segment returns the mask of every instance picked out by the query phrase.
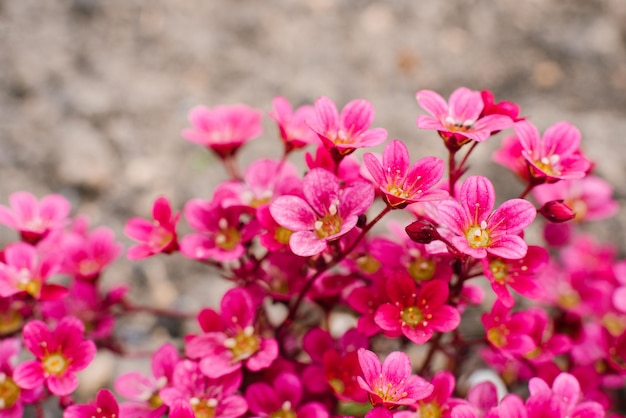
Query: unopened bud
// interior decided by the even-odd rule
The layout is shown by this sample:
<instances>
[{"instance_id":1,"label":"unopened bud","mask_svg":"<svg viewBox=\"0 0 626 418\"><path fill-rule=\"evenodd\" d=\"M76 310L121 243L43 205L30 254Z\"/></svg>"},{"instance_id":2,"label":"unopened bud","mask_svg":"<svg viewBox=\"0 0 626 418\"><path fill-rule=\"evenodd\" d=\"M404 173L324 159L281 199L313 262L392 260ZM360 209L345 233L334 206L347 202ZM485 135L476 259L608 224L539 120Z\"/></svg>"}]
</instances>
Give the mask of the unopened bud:
<instances>
[{"instance_id":1,"label":"unopened bud","mask_svg":"<svg viewBox=\"0 0 626 418\"><path fill-rule=\"evenodd\" d=\"M565 204L563 200L554 200L546 203L537 211L550 222L559 223L566 222L575 218L576 214L572 208L566 204Z\"/></svg>"},{"instance_id":2,"label":"unopened bud","mask_svg":"<svg viewBox=\"0 0 626 418\"><path fill-rule=\"evenodd\" d=\"M434 225L429 220L422 218L408 225L405 230L410 239L416 242L423 244L427 244L433 241L440 239L439 233Z\"/></svg>"}]
</instances>

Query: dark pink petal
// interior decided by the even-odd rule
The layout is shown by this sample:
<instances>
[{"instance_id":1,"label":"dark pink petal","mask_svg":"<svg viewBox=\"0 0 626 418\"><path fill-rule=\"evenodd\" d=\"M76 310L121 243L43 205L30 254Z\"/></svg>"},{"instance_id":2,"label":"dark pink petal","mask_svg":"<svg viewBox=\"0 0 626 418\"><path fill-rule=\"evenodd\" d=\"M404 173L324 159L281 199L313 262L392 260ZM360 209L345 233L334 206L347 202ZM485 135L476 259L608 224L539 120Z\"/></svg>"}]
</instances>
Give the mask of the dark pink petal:
<instances>
[{"instance_id":1,"label":"dark pink petal","mask_svg":"<svg viewBox=\"0 0 626 418\"><path fill-rule=\"evenodd\" d=\"M317 402L309 402L301 407L297 410L297 414L298 418L329 418L330 416L328 411L321 403Z\"/></svg>"},{"instance_id":2,"label":"dark pink petal","mask_svg":"<svg viewBox=\"0 0 626 418\"><path fill-rule=\"evenodd\" d=\"M552 154L561 156L562 155L569 155L575 152L579 149L581 138L580 131L574 126L568 122L562 121L551 126L544 132L543 139L543 148Z\"/></svg>"},{"instance_id":3,"label":"dark pink petal","mask_svg":"<svg viewBox=\"0 0 626 418\"><path fill-rule=\"evenodd\" d=\"M606 412L604 408L600 403L592 401L587 401L581 403L574 408L571 413L571 416L578 418L603 418L606 416Z\"/></svg>"},{"instance_id":4,"label":"dark pink petal","mask_svg":"<svg viewBox=\"0 0 626 418\"><path fill-rule=\"evenodd\" d=\"M419 105L425 110L437 119L441 120L446 118L448 115L448 105L445 99L437 93L433 91L427 90L422 90L417 92L416 97ZM423 128L418 121L418 127ZM425 129L433 129L428 127Z\"/></svg>"},{"instance_id":5,"label":"dark pink petal","mask_svg":"<svg viewBox=\"0 0 626 418\"><path fill-rule=\"evenodd\" d=\"M311 128L321 135L323 135L330 131L330 132L334 137L339 127L339 114L336 106L333 101L326 97L322 96L315 101L314 105L316 118L311 123Z\"/></svg>"},{"instance_id":6,"label":"dark pink petal","mask_svg":"<svg viewBox=\"0 0 626 418\"><path fill-rule=\"evenodd\" d=\"M248 409L248 405L245 399L242 396L234 395L221 400L218 406L218 415L225 418L237 418L245 414Z\"/></svg>"},{"instance_id":7,"label":"dark pink petal","mask_svg":"<svg viewBox=\"0 0 626 418\"><path fill-rule=\"evenodd\" d=\"M514 126L515 133L520 142L522 146L523 150L532 152L539 147L539 142L541 138L539 132L535 126L527 121L523 120L515 123ZM530 160L532 161L532 157Z\"/></svg>"},{"instance_id":8,"label":"dark pink petal","mask_svg":"<svg viewBox=\"0 0 626 418\"><path fill-rule=\"evenodd\" d=\"M44 371L40 362L36 361L28 361L18 365L14 370L12 377L16 384L21 388L28 389L32 389L36 388L44 383Z\"/></svg>"},{"instance_id":9,"label":"dark pink petal","mask_svg":"<svg viewBox=\"0 0 626 418\"><path fill-rule=\"evenodd\" d=\"M366 413L365 418L392 418L394 415L390 410L383 406L376 406L376 407Z\"/></svg>"},{"instance_id":10,"label":"dark pink petal","mask_svg":"<svg viewBox=\"0 0 626 418\"><path fill-rule=\"evenodd\" d=\"M509 394L504 397L500 403L496 410L492 410L486 414L485 418L527 418L528 414L525 407L523 402L518 396L513 394Z\"/></svg>"},{"instance_id":11,"label":"dark pink petal","mask_svg":"<svg viewBox=\"0 0 626 418\"><path fill-rule=\"evenodd\" d=\"M354 100L346 104L343 109L340 116L340 124L341 128L345 129L346 133L357 134L366 130L372 123L374 119L374 109L371 103L362 99Z\"/></svg>"},{"instance_id":12,"label":"dark pink petal","mask_svg":"<svg viewBox=\"0 0 626 418\"><path fill-rule=\"evenodd\" d=\"M477 384L471 388L466 397L467 400L481 411L486 411L498 405L498 395L496 385L489 381L485 381Z\"/></svg>"},{"instance_id":13,"label":"dark pink petal","mask_svg":"<svg viewBox=\"0 0 626 418\"><path fill-rule=\"evenodd\" d=\"M154 201L152 214L154 219L162 225L169 225L171 220L172 214L171 206L169 200L165 197L159 197Z\"/></svg>"},{"instance_id":14,"label":"dark pink petal","mask_svg":"<svg viewBox=\"0 0 626 418\"><path fill-rule=\"evenodd\" d=\"M314 256L322 252L327 248L327 244L325 240L318 237L317 234L311 231L299 231L294 233L290 236L289 243L290 248L294 254L304 257Z\"/></svg>"},{"instance_id":15,"label":"dark pink petal","mask_svg":"<svg viewBox=\"0 0 626 418\"><path fill-rule=\"evenodd\" d=\"M62 349L64 353L76 349L77 347L83 339L84 331L84 325L82 321L75 317L71 316L66 316L57 325L52 336L52 340L47 349L53 352L58 349Z\"/></svg>"},{"instance_id":16,"label":"dark pink petal","mask_svg":"<svg viewBox=\"0 0 626 418\"><path fill-rule=\"evenodd\" d=\"M432 394L434 390L434 386L430 383L425 380L421 377L417 375L409 375L404 383L407 395L407 399L408 398L415 400L422 400L428 397Z\"/></svg>"},{"instance_id":17,"label":"dark pink petal","mask_svg":"<svg viewBox=\"0 0 626 418\"><path fill-rule=\"evenodd\" d=\"M43 358L47 353L45 345L51 345L52 339L51 334L47 326L44 322L37 320L32 320L26 324L23 330L23 338L25 347L30 351L38 358Z\"/></svg>"},{"instance_id":18,"label":"dark pink petal","mask_svg":"<svg viewBox=\"0 0 626 418\"><path fill-rule=\"evenodd\" d=\"M385 169L391 178L396 178L403 179L406 177L408 169L410 165L410 158L408 149L403 142L396 140L392 140L386 146L383 154L382 165Z\"/></svg>"},{"instance_id":19,"label":"dark pink petal","mask_svg":"<svg viewBox=\"0 0 626 418\"><path fill-rule=\"evenodd\" d=\"M407 174L407 181L406 185L413 191L419 188L424 192L436 185L441 179L445 170L445 164L440 158L434 157L426 157L417 161ZM442 190L445 195L449 194Z\"/></svg>"},{"instance_id":20,"label":"dark pink petal","mask_svg":"<svg viewBox=\"0 0 626 418\"><path fill-rule=\"evenodd\" d=\"M98 408L102 411L101 413L105 416L109 416L114 417L119 414L119 407L117 401L112 392L107 389L102 389L98 391L96 398L96 404Z\"/></svg>"},{"instance_id":21,"label":"dark pink petal","mask_svg":"<svg viewBox=\"0 0 626 418\"><path fill-rule=\"evenodd\" d=\"M183 399L178 399L172 402L170 409L169 416L171 418L194 418L195 414L189 403Z\"/></svg>"},{"instance_id":22,"label":"dark pink petal","mask_svg":"<svg viewBox=\"0 0 626 418\"><path fill-rule=\"evenodd\" d=\"M226 339L226 335L220 332L210 332L205 334L197 336L187 341L185 345L185 354L192 359L198 359L211 356L218 356L221 352L225 350L224 343Z\"/></svg>"},{"instance_id":23,"label":"dark pink petal","mask_svg":"<svg viewBox=\"0 0 626 418\"><path fill-rule=\"evenodd\" d=\"M88 366L93 360L97 351L97 348L94 342L90 340L85 340L81 342L81 343L74 347L72 347L73 351L72 350L71 356L72 362L70 363L69 370L74 371L78 371L82 370Z\"/></svg>"},{"instance_id":24,"label":"dark pink petal","mask_svg":"<svg viewBox=\"0 0 626 418\"><path fill-rule=\"evenodd\" d=\"M400 330L401 324L401 313L400 309L390 303L386 303L378 307L374 316L374 320L376 324L381 328L386 331L394 332Z\"/></svg>"},{"instance_id":25,"label":"dark pink petal","mask_svg":"<svg viewBox=\"0 0 626 418\"><path fill-rule=\"evenodd\" d=\"M373 147L380 144L386 140L388 135L386 130L382 128L374 128L366 131L359 136L357 141L353 145L347 144L337 144L337 148L350 148L357 147L362 148Z\"/></svg>"},{"instance_id":26,"label":"dark pink petal","mask_svg":"<svg viewBox=\"0 0 626 418\"><path fill-rule=\"evenodd\" d=\"M174 368L179 359L179 355L178 351L174 345L170 343L167 343L162 346L154 353L151 364L152 372L155 378L166 377L169 381L173 374Z\"/></svg>"},{"instance_id":27,"label":"dark pink petal","mask_svg":"<svg viewBox=\"0 0 626 418\"><path fill-rule=\"evenodd\" d=\"M433 318L429 321L429 325L435 330L441 332L447 332L451 331L455 329L459 326L460 322L460 314L458 310L454 307L447 305L445 305L438 308L433 315Z\"/></svg>"},{"instance_id":28,"label":"dark pink petal","mask_svg":"<svg viewBox=\"0 0 626 418\"><path fill-rule=\"evenodd\" d=\"M433 329L429 327L427 328L419 324L417 326L413 326L405 325L402 326L402 333L410 340L416 344L420 345L426 342L432 337L433 333Z\"/></svg>"},{"instance_id":29,"label":"dark pink petal","mask_svg":"<svg viewBox=\"0 0 626 418\"><path fill-rule=\"evenodd\" d=\"M472 225L480 225L482 221L485 221L492 211L495 204L495 191L491 182L488 178L481 176L469 176L462 185L459 195L459 199L469 218Z\"/></svg>"},{"instance_id":30,"label":"dark pink petal","mask_svg":"<svg viewBox=\"0 0 626 418\"><path fill-rule=\"evenodd\" d=\"M381 187L387 184L386 177L383 168L379 159L375 155L370 153L363 154L363 162L368 170L377 186Z\"/></svg>"},{"instance_id":31,"label":"dark pink petal","mask_svg":"<svg viewBox=\"0 0 626 418\"><path fill-rule=\"evenodd\" d=\"M574 376L568 373L562 373L557 376L552 385L552 390L554 394L561 397L561 401L565 403L567 410L572 410L577 403L581 396L581 391L579 382Z\"/></svg>"},{"instance_id":32,"label":"dark pink petal","mask_svg":"<svg viewBox=\"0 0 626 418\"><path fill-rule=\"evenodd\" d=\"M152 223L145 219L139 218L133 218L126 222L124 230L125 235L135 240L140 241L147 241L149 238L152 231L155 227Z\"/></svg>"},{"instance_id":33,"label":"dark pink petal","mask_svg":"<svg viewBox=\"0 0 626 418\"><path fill-rule=\"evenodd\" d=\"M40 293L38 299L42 301L51 301L58 300L64 297L69 293L69 289L61 285L57 284L48 283L44 283L41 288Z\"/></svg>"},{"instance_id":34,"label":"dark pink petal","mask_svg":"<svg viewBox=\"0 0 626 418\"><path fill-rule=\"evenodd\" d=\"M484 130L488 132L494 132L509 128L513 126L513 120L509 116L501 115L487 115L477 120L471 128L478 131Z\"/></svg>"},{"instance_id":35,"label":"dark pink petal","mask_svg":"<svg viewBox=\"0 0 626 418\"><path fill-rule=\"evenodd\" d=\"M311 358L312 362L321 363L325 352L334 348L334 341L329 332L321 329L322 328L313 328L303 336L302 345L303 348Z\"/></svg>"},{"instance_id":36,"label":"dark pink petal","mask_svg":"<svg viewBox=\"0 0 626 418\"><path fill-rule=\"evenodd\" d=\"M273 383L274 389L278 397L282 402L289 401L292 407L300 404L302 397L302 382L298 376L292 373L284 372L277 376Z\"/></svg>"},{"instance_id":37,"label":"dark pink petal","mask_svg":"<svg viewBox=\"0 0 626 418\"><path fill-rule=\"evenodd\" d=\"M237 287L227 291L222 298L220 303L222 320L226 327L235 330L243 329L249 326L253 325L256 311L253 301L248 291L243 288Z\"/></svg>"},{"instance_id":38,"label":"dark pink petal","mask_svg":"<svg viewBox=\"0 0 626 418\"><path fill-rule=\"evenodd\" d=\"M78 386L78 378L75 374L70 372L67 372L61 375L50 375L46 380L46 384L51 393L59 396L63 396L71 394Z\"/></svg>"},{"instance_id":39,"label":"dark pink petal","mask_svg":"<svg viewBox=\"0 0 626 418\"><path fill-rule=\"evenodd\" d=\"M204 333L208 333L215 332L219 332L223 331L223 326L220 315L214 310L209 308L205 308L199 312L197 319L200 326Z\"/></svg>"},{"instance_id":40,"label":"dark pink petal","mask_svg":"<svg viewBox=\"0 0 626 418\"><path fill-rule=\"evenodd\" d=\"M477 120L484 106L480 92L461 87L455 90L451 95L448 102L450 116L458 123L463 123L467 121L473 122Z\"/></svg>"},{"instance_id":41,"label":"dark pink petal","mask_svg":"<svg viewBox=\"0 0 626 418\"><path fill-rule=\"evenodd\" d=\"M347 223L347 218L353 216L358 216L366 212L372 204L375 195L373 187L370 183L360 182L356 182L343 189L341 195L341 199L339 203L339 213Z\"/></svg>"},{"instance_id":42,"label":"dark pink petal","mask_svg":"<svg viewBox=\"0 0 626 418\"><path fill-rule=\"evenodd\" d=\"M201 359L199 365L201 372L206 376L212 379L217 379L229 374L237 372L241 369L242 363L240 362L234 362L232 353L228 350L217 351L215 354Z\"/></svg>"},{"instance_id":43,"label":"dark pink petal","mask_svg":"<svg viewBox=\"0 0 626 418\"><path fill-rule=\"evenodd\" d=\"M442 280L432 280L424 283L421 289L418 293L417 300L422 306L427 306L430 310L444 305L448 298L449 290L447 282Z\"/></svg>"},{"instance_id":44,"label":"dark pink petal","mask_svg":"<svg viewBox=\"0 0 626 418\"><path fill-rule=\"evenodd\" d=\"M387 280L386 287L387 295L391 301L397 305L399 309L409 306L414 306L416 303L417 286L414 280L408 275L394 275Z\"/></svg>"},{"instance_id":45,"label":"dark pink petal","mask_svg":"<svg viewBox=\"0 0 626 418\"><path fill-rule=\"evenodd\" d=\"M251 357L245 362L247 368L251 371L258 371L269 367L272 363L278 356L278 344L276 340L271 338L263 338L259 350Z\"/></svg>"},{"instance_id":46,"label":"dark pink petal","mask_svg":"<svg viewBox=\"0 0 626 418\"><path fill-rule=\"evenodd\" d=\"M458 404L452 409L450 414L450 418L479 418L479 414L478 414L473 406L466 404Z\"/></svg>"},{"instance_id":47,"label":"dark pink petal","mask_svg":"<svg viewBox=\"0 0 626 418\"><path fill-rule=\"evenodd\" d=\"M63 418L90 418L95 416L97 407L94 405L79 404L81 405L72 405L67 408L63 413Z\"/></svg>"},{"instance_id":48,"label":"dark pink petal","mask_svg":"<svg viewBox=\"0 0 626 418\"><path fill-rule=\"evenodd\" d=\"M273 387L263 382L258 382L250 385L246 391L245 395L250 411L258 415L269 415L281 409L282 405L281 399L279 399Z\"/></svg>"},{"instance_id":49,"label":"dark pink petal","mask_svg":"<svg viewBox=\"0 0 626 418\"><path fill-rule=\"evenodd\" d=\"M280 225L292 231L298 231L313 230L316 219L316 215L309 204L300 197L288 195L278 197L275 201L270 204L270 212L275 221Z\"/></svg>"}]
</instances>

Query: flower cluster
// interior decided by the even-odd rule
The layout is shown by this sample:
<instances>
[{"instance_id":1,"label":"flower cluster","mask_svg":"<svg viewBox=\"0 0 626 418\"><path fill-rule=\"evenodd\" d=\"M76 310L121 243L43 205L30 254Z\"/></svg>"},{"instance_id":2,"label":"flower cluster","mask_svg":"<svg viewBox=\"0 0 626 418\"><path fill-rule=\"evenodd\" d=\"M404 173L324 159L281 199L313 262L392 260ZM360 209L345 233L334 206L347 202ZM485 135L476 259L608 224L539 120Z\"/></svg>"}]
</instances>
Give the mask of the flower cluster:
<instances>
[{"instance_id":1,"label":"flower cluster","mask_svg":"<svg viewBox=\"0 0 626 418\"><path fill-rule=\"evenodd\" d=\"M156 197L150 218L135 217L127 221L123 232L136 243L125 252L133 262L160 255L177 255L230 283L218 306L207 306L198 312L179 312L136 305L127 295L127 287L104 289L101 277L123 251L112 230L102 227L92 228L84 217L72 217L70 201L58 194L39 199L27 192L14 193L0 210L0 223L16 232L16 241L4 244L0 254L0 418L18 418L30 412L45 417L44 402L55 399L65 418L170 418L248 417L291 418L362 417L371 418L450 417L454 418L617 417L624 412L623 397L626 380L626 264L613 246L599 243L575 226L614 215L618 208L609 185L591 172L594 166L581 149L581 134L570 122L556 122L541 134L513 102L496 102L492 92L458 88L446 99L431 90L417 91L417 102L428 114L417 116L417 128L436 131L449 159L411 156L411 143L393 139L376 151L387 139L387 130L374 126L374 105L365 99L352 100L341 109L327 96L295 109L285 97L274 98L269 116L276 124L283 151L281 159L260 158L241 168L236 158L248 142L262 135L262 112L242 104L192 108L184 138L209 150L227 173L209 198L192 198L177 210L167 197ZM138 311L196 321L193 332L164 344L151 354L151 373L126 372L95 394L92 402L80 403L75 397L80 372L88 368L100 349L127 356L128 348L115 331L116 319ZM473 150L493 144L493 160L511 171L521 184L517 194L497 194L491 179L469 169ZM543 233L524 234L531 227ZM296 155L308 149L300 161Z\"/></svg>"}]
</instances>

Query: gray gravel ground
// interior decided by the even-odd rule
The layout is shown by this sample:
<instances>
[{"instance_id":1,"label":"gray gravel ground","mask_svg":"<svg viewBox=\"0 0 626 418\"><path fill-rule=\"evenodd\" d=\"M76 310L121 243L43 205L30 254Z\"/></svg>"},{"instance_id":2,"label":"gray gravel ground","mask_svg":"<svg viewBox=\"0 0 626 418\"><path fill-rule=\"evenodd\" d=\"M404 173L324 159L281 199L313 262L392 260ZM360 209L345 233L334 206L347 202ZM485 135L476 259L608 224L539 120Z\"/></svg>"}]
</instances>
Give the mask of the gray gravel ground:
<instances>
[{"instance_id":1,"label":"gray gravel ground","mask_svg":"<svg viewBox=\"0 0 626 418\"><path fill-rule=\"evenodd\" d=\"M282 0L0 0L0 203L6 203L9 193L24 189L39 195L59 191L73 201L75 213L88 214L95 225L110 225L128 245L120 230L128 217L149 215L152 199L164 193L179 209L191 197L209 197L214 183L225 177L217 163L208 153L181 138L180 131L187 126L186 115L191 106L242 102L269 112L273 96L283 95L296 104L310 103L323 94L341 105L355 98L369 99L377 109L376 126L387 128L391 138L400 138L410 144L412 156L444 155L437 136L416 129L414 120L421 111L415 100L415 92L426 87L446 96L458 86L493 90L498 100L514 100L541 130L560 120L569 120L582 130L584 151L597 162L597 173L613 182L620 202L626 198L624 139L626 107L626 6L623 0L404 0L384 1ZM110 284L132 278L137 286L133 296L161 306L177 306L192 309L216 300L213 282L202 279L206 272L177 257L143 261L133 266L121 259L105 277ZM494 141L477 150L476 172L491 175L502 198L516 196L522 186L507 172L490 162L489 155L498 146ZM266 119L265 135L240 154L244 163L259 155L279 156L276 128ZM593 226L599 233L626 250L626 213L622 210L616 219ZM100 358L100 378L89 379L94 387L108 379L112 370L129 366L110 357ZM165 329L147 318L138 318L125 331L131 339L137 329Z\"/></svg>"}]
</instances>

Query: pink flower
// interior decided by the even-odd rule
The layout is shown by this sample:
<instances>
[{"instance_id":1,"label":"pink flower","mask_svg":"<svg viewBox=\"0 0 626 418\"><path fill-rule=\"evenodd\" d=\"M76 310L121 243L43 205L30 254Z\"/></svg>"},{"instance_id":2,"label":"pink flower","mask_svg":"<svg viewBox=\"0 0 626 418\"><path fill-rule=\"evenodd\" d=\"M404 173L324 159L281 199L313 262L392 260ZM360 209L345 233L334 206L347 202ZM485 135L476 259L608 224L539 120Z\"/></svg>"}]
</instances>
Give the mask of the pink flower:
<instances>
[{"instance_id":1,"label":"pink flower","mask_svg":"<svg viewBox=\"0 0 626 418\"><path fill-rule=\"evenodd\" d=\"M516 103L509 101L503 101L496 103L494 94L488 90L483 90L480 92L484 105L484 107L481 116L496 114L499 115L506 115L514 121L522 120L525 118L519 116L519 107Z\"/></svg>"},{"instance_id":2,"label":"pink flower","mask_svg":"<svg viewBox=\"0 0 626 418\"><path fill-rule=\"evenodd\" d=\"M547 129L542 137L535 126L525 120L515 123L515 132L522 146L522 154L529 164L531 176L538 182L553 182L565 179L569 180L583 178L591 166L590 161L581 154L580 147L581 135L577 128L567 122L558 122Z\"/></svg>"},{"instance_id":3,"label":"pink flower","mask_svg":"<svg viewBox=\"0 0 626 418\"><path fill-rule=\"evenodd\" d=\"M179 355L177 350L172 344L168 343L163 345L153 354L151 364L152 376L146 376L137 372L131 372L125 373L117 377L115 381L115 390L121 395L133 401L121 405L124 411L133 411L137 413L149 414L156 411L164 403L159 396L159 391L165 387L172 384L173 378L174 370L179 360Z\"/></svg>"},{"instance_id":4,"label":"pink flower","mask_svg":"<svg viewBox=\"0 0 626 418\"><path fill-rule=\"evenodd\" d=\"M503 139L501 147L493 153L492 158L495 162L510 170L521 179L526 182L530 180L529 166L527 161L523 155L522 156L523 147L517 136L508 136Z\"/></svg>"},{"instance_id":5,"label":"pink flower","mask_svg":"<svg viewBox=\"0 0 626 418\"><path fill-rule=\"evenodd\" d=\"M339 238L347 233L356 226L359 215L363 214L370 206L374 197L374 192L371 185L363 182L356 182L342 189L339 179L332 173L324 169L318 168L310 171L304 178L303 184L304 198L296 196L279 196L270 206L270 212L278 224L294 232L290 237L289 244L292 251L296 254L302 256L311 256L319 254L326 249L328 242Z\"/></svg>"},{"instance_id":6,"label":"pink flower","mask_svg":"<svg viewBox=\"0 0 626 418\"><path fill-rule=\"evenodd\" d=\"M155 254L164 253L168 254L178 250L176 226L180 216L180 212L172 213L170 203L168 199L164 197L157 198L153 205L153 221L140 218L133 218L128 221L125 226L124 231L126 235L141 243L129 249L127 255L129 259L134 260L142 259L151 256Z\"/></svg>"},{"instance_id":7,"label":"pink flower","mask_svg":"<svg viewBox=\"0 0 626 418\"><path fill-rule=\"evenodd\" d=\"M131 418L131 416L120 412L118 404L112 392L106 389L99 390L94 403L89 404L71 405L63 412L63 418Z\"/></svg>"},{"instance_id":8,"label":"pink flower","mask_svg":"<svg viewBox=\"0 0 626 418\"><path fill-rule=\"evenodd\" d=\"M212 259L221 262L235 260L241 257L245 251L244 244L250 241L256 234L258 230L258 223L254 221L242 225L243 218L254 213L253 209L242 206L224 207L220 199L209 201L198 199L191 199L185 206L184 211L186 220L196 232L185 236L181 242L181 253L189 258L201 260Z\"/></svg>"},{"instance_id":9,"label":"pink flower","mask_svg":"<svg viewBox=\"0 0 626 418\"><path fill-rule=\"evenodd\" d=\"M248 409L246 401L243 397L235 394L241 384L241 375L239 371L224 375L219 378L209 378L201 372L197 362L185 359L180 361L176 366L173 373L171 386L162 389L159 394L165 404L172 408L170 416L174 418L214 417L235 418L242 416ZM183 405L177 405L181 400Z\"/></svg>"},{"instance_id":10,"label":"pink flower","mask_svg":"<svg viewBox=\"0 0 626 418\"><path fill-rule=\"evenodd\" d=\"M409 411L399 412L394 415L395 418L401 418L438 417L445 417L450 416L450 410L455 406L463 402L461 399L453 398L452 395L455 389L455 379L453 374L444 370L435 374L431 381L433 388L432 394L422 399L416 404L411 407L418 411Z\"/></svg>"},{"instance_id":11,"label":"pink flower","mask_svg":"<svg viewBox=\"0 0 626 418\"><path fill-rule=\"evenodd\" d=\"M420 160L411 167L408 150L405 144L397 140L393 140L386 146L383 154L382 163L373 154L368 153L363 156L364 163L372 176L375 183L383 193L383 198L389 205L395 208L402 208L411 203L422 201L432 201L441 200L448 197L448 193L442 190L432 189L441 180L445 167L443 160L435 157L427 157Z\"/></svg>"},{"instance_id":12,"label":"pink flower","mask_svg":"<svg viewBox=\"0 0 626 418\"><path fill-rule=\"evenodd\" d=\"M23 330L23 337L26 348L34 354L37 360L28 361L17 366L14 372L14 379L18 385L25 388L32 389L45 382L48 389L54 394L60 396L68 395L74 391L78 385L78 379L75 373L87 367L95 357L96 347L93 341L83 339L84 331L83 323L75 317L65 317L57 325L54 331L50 331L46 324L38 320L34 320L26 324Z\"/></svg>"},{"instance_id":13,"label":"pink flower","mask_svg":"<svg viewBox=\"0 0 626 418\"><path fill-rule=\"evenodd\" d=\"M464 141L472 140L479 142L486 140L492 133L510 127L513 123L510 117L500 114L491 114L481 117L484 108L484 104L480 92L461 87L451 94L448 103L438 94L429 90L422 90L417 92L416 97L419 105L432 116L420 115L417 120L417 126L421 129L430 129L437 130L444 140L455 137L461 146Z\"/></svg>"},{"instance_id":14,"label":"pink flower","mask_svg":"<svg viewBox=\"0 0 626 418\"><path fill-rule=\"evenodd\" d=\"M433 390L433 386L417 375L413 375L409 358L405 353L397 351L390 353L382 364L375 352L360 348L357 353L364 377L358 376L357 379L360 386L370 394L370 402L375 406L382 406L386 408L392 408L402 405L411 405L429 396Z\"/></svg>"},{"instance_id":15,"label":"pink flower","mask_svg":"<svg viewBox=\"0 0 626 418\"><path fill-rule=\"evenodd\" d=\"M532 223L536 215L536 210L530 202L522 199L512 199L504 202L499 208L492 212L495 202L495 192L492 184L486 177L478 176L471 176L462 184L459 196L460 202L452 199L440 202L437 207L440 220L454 235L450 239L451 243L461 252L478 259L484 258L489 254L508 259L518 259L524 257L527 251L527 244L519 235L525 227Z\"/></svg>"},{"instance_id":16,"label":"pink flower","mask_svg":"<svg viewBox=\"0 0 626 418\"><path fill-rule=\"evenodd\" d=\"M23 405L39 400L43 392L43 386L38 386L32 389L27 389L18 385L13 378L14 366L18 359L21 349L21 345L19 340L15 338L7 338L0 341L0 418L22 418L24 410Z\"/></svg>"},{"instance_id":17,"label":"pink flower","mask_svg":"<svg viewBox=\"0 0 626 418\"><path fill-rule=\"evenodd\" d=\"M7 246L4 252L4 262L0 262L0 297L6 297L26 293L38 300L56 300L67 294L67 288L57 284L47 283L48 278L59 270L59 263L58 254L40 254L36 247L22 242L18 242Z\"/></svg>"},{"instance_id":18,"label":"pink flower","mask_svg":"<svg viewBox=\"0 0 626 418\"><path fill-rule=\"evenodd\" d=\"M319 143L319 139L316 133L307 125L306 121L311 120L315 114L314 106L304 105L294 110L288 100L283 97L277 97L273 99L273 109L269 116L277 123L280 133L281 138L285 146L286 153L302 148L310 144Z\"/></svg>"},{"instance_id":19,"label":"pink flower","mask_svg":"<svg viewBox=\"0 0 626 418\"><path fill-rule=\"evenodd\" d=\"M246 368L252 371L258 371L269 367L278 355L278 344L275 339L262 337L255 328L256 312L257 307L248 291L242 288L234 288L225 293L221 301L221 315L209 309L202 311L199 316L202 328L207 333L191 338L186 344L186 354L193 359L200 359L199 366L203 373L210 378L217 378L239 370L245 364Z\"/></svg>"},{"instance_id":20,"label":"pink flower","mask_svg":"<svg viewBox=\"0 0 626 418\"><path fill-rule=\"evenodd\" d=\"M375 319L376 324L389 333L397 335L403 334L416 344L423 344L431 338L435 331L446 332L454 330L460 324L460 315L457 309L446 304L449 294L447 282L440 280L432 280L423 283L419 290L415 281L406 275L397 275L388 278L386 288L390 303L386 303L380 306L376 312Z\"/></svg>"},{"instance_id":21,"label":"pink flower","mask_svg":"<svg viewBox=\"0 0 626 418\"><path fill-rule=\"evenodd\" d=\"M113 231L108 228L102 227L94 230L88 234L70 233L66 235L62 245L65 256L63 260L62 269L65 272L80 280L97 280L104 268L110 264L118 257L122 250L122 245L116 242Z\"/></svg>"},{"instance_id":22,"label":"pink flower","mask_svg":"<svg viewBox=\"0 0 626 418\"><path fill-rule=\"evenodd\" d=\"M43 238L51 231L61 229L65 224L71 208L70 203L62 196L54 194L48 195L44 197L38 202L35 196L27 192L17 192L10 195L9 199L11 208L0 205L0 223L20 232L23 240L34 244Z\"/></svg>"},{"instance_id":23,"label":"pink flower","mask_svg":"<svg viewBox=\"0 0 626 418\"><path fill-rule=\"evenodd\" d=\"M261 112L242 104L237 104L226 106L218 106L212 109L202 106L193 107L188 115L192 128L183 131L181 136L190 141L202 145L212 150L222 158L232 155L246 142L262 134Z\"/></svg>"},{"instance_id":24,"label":"pink flower","mask_svg":"<svg viewBox=\"0 0 626 418\"><path fill-rule=\"evenodd\" d=\"M282 372L273 380L271 385L264 382L256 382L251 384L247 389L245 395L250 410L256 417L276 417L311 418L328 418L329 414L326 408L318 402L312 402L302 403L303 391L303 387L302 382L298 376L292 373Z\"/></svg>"},{"instance_id":25,"label":"pink flower","mask_svg":"<svg viewBox=\"0 0 626 418\"><path fill-rule=\"evenodd\" d=\"M309 169L320 168L324 168L329 171L335 173L340 180L345 184L351 184L354 182L371 181L364 177L363 175L360 161L352 155L345 156L337 163L333 158L331 151L321 145L316 148L315 156L308 152L305 155L305 160L306 164Z\"/></svg>"},{"instance_id":26,"label":"pink flower","mask_svg":"<svg viewBox=\"0 0 626 418\"><path fill-rule=\"evenodd\" d=\"M308 121L309 125L320 137L326 148L331 149L336 149L339 155L346 155L352 152L357 148L372 147L384 142L387 137L387 130L380 128L368 129L374 120L374 109L371 103L365 100L354 100L345 105L341 113L339 113L335 104L328 97L319 97L315 103L315 117Z\"/></svg>"},{"instance_id":27,"label":"pink flower","mask_svg":"<svg viewBox=\"0 0 626 418\"><path fill-rule=\"evenodd\" d=\"M483 314L482 321L485 328L487 341L494 347L500 350L505 351L511 354L524 355L530 352L536 348L536 344L529 335L534 325L534 317L522 311L511 315L509 312L510 308L505 307L502 303L496 300L490 313Z\"/></svg>"},{"instance_id":28,"label":"pink flower","mask_svg":"<svg viewBox=\"0 0 626 418\"><path fill-rule=\"evenodd\" d=\"M502 304L509 308L514 306L514 300L508 289L508 285L521 294L532 299L542 295L542 288L536 276L538 271L546 267L549 260L549 254L544 248L537 246L529 246L526 255L520 259L512 260L502 258L489 256L482 259L483 271L485 275L491 283L491 287Z\"/></svg>"},{"instance_id":29,"label":"pink flower","mask_svg":"<svg viewBox=\"0 0 626 418\"><path fill-rule=\"evenodd\" d=\"M530 395L526 402L526 407L528 412L528 416L533 418L546 416L563 418L570 417L601 418L605 417L605 411L601 404L591 401L581 402L581 392L579 383L573 375L566 373L561 373L556 378L550 388L545 381L538 378L534 378L530 379L529 386Z\"/></svg>"}]
</instances>

